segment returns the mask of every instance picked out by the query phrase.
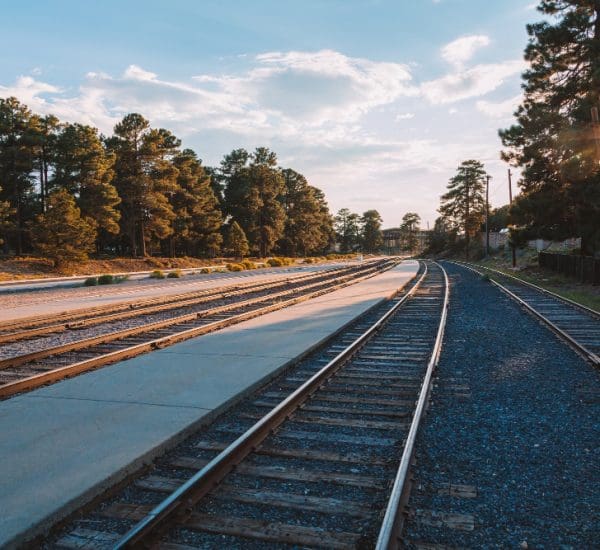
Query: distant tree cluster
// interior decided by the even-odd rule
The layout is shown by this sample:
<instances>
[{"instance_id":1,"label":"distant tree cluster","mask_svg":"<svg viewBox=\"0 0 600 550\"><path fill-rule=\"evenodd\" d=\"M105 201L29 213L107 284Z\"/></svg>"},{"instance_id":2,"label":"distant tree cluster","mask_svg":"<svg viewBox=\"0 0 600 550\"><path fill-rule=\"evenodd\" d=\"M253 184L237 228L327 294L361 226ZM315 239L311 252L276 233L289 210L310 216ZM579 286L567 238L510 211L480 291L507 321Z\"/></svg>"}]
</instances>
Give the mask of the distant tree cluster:
<instances>
[{"instance_id":1,"label":"distant tree cluster","mask_svg":"<svg viewBox=\"0 0 600 550\"><path fill-rule=\"evenodd\" d=\"M61 123L56 117L36 115L14 97L0 100L0 241L5 253L13 252L19 255L33 250L54 259L56 264L84 259L90 252L136 257L149 255L213 257L222 252L242 256L249 254L265 256L275 252L292 256L322 253L330 249L335 239L333 221L322 191L310 185L303 175L291 169L279 167L275 153L263 147L251 153L239 148L225 156L219 167L205 167L194 151L181 148L181 141L167 129L155 128L140 114L129 113L116 125L112 136L104 136L94 127L74 123Z\"/></svg>"},{"instance_id":2,"label":"distant tree cluster","mask_svg":"<svg viewBox=\"0 0 600 550\"><path fill-rule=\"evenodd\" d=\"M334 226L341 252L345 253L360 250L367 253L375 253L381 250L383 243L383 234L381 228L383 220L377 210L369 210L364 212L362 216L352 212L346 208L340 209L334 219Z\"/></svg>"}]
</instances>

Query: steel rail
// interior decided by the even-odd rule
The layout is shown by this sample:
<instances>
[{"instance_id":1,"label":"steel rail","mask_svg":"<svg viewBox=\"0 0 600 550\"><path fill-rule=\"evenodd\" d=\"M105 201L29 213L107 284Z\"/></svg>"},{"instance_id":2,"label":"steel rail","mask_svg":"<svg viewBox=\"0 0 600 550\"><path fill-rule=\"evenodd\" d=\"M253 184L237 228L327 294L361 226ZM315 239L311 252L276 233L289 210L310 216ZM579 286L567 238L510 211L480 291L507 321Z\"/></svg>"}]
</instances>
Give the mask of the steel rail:
<instances>
[{"instance_id":1,"label":"steel rail","mask_svg":"<svg viewBox=\"0 0 600 550\"><path fill-rule=\"evenodd\" d=\"M194 327L168 335L97 356L8 383L0 385L0 398L4 398L71 376L121 360L128 359L149 351L160 349L179 342L198 336L296 304L345 287L374 276L384 269L368 270L365 276L354 278L347 277L343 282L283 301L278 301L264 307L241 313L197 327ZM219 309L227 307L234 309L242 307L242 302L227 306L223 306ZM209 313L203 314L194 314L194 318L206 316L214 314L214 310ZM397 264L390 262L381 267L388 269ZM262 301L267 301L268 298L263 297ZM319 286L315 284L307 286Z\"/></svg>"},{"instance_id":2,"label":"steel rail","mask_svg":"<svg viewBox=\"0 0 600 550\"><path fill-rule=\"evenodd\" d=\"M559 336L565 340L569 344L581 355L595 366L600 366L600 357L596 354L587 348L564 330L559 327L535 308L500 283L490 277L490 282L496 286L514 300L526 309L527 311L540 320ZM479 275L483 275L483 273L472 267L468 264L460 262L450 262L470 270ZM588 308L577 303L576 305L587 310ZM521 282L516 276L515 279L519 282ZM547 292L552 295L553 293Z\"/></svg>"},{"instance_id":3,"label":"steel rail","mask_svg":"<svg viewBox=\"0 0 600 550\"><path fill-rule=\"evenodd\" d=\"M0 323L0 344L52 332L58 332L70 329L76 329L113 320L167 310L212 300L250 292L257 292L261 290L331 275L348 271L352 271L353 267L343 267L315 273L303 274L273 281L245 283L194 291L136 302L130 300L104 306L99 306L83 311L79 310L42 316L29 317L24 319ZM14 331L20 328L26 328L21 331Z\"/></svg>"},{"instance_id":4,"label":"steel rail","mask_svg":"<svg viewBox=\"0 0 600 550\"><path fill-rule=\"evenodd\" d=\"M590 314L595 317L600 318L600 312L567 298L528 281L526 281L515 276L486 266L481 266L474 264L454 260L450 263L472 267L472 268L479 267L503 277L511 279L522 285L527 286L552 297L584 311L586 313Z\"/></svg>"},{"instance_id":5,"label":"steel rail","mask_svg":"<svg viewBox=\"0 0 600 550\"><path fill-rule=\"evenodd\" d=\"M212 308L199 312L189 313L167 319L144 324L139 326L115 331L55 346L40 350L18 355L0 360L0 370L21 365L28 362L71 351L76 351L96 345L107 343L127 337L190 321L207 316L226 312L240 307L244 307L279 298L302 291L327 284L329 278L298 287L278 292ZM348 274L338 280L352 280L352 274ZM379 266L372 266L365 271L377 270Z\"/></svg>"},{"instance_id":6,"label":"steel rail","mask_svg":"<svg viewBox=\"0 0 600 550\"><path fill-rule=\"evenodd\" d=\"M249 454L255 450L264 440L330 378L369 340L377 333L394 314L416 291L427 274L427 265L424 272L409 291L389 310L366 331L332 359L328 363L234 441L180 487L155 507L141 520L130 529L113 547L116 550L127 548L143 548L148 540L154 540L168 521L182 518L189 514L193 505L206 495Z\"/></svg>"},{"instance_id":7,"label":"steel rail","mask_svg":"<svg viewBox=\"0 0 600 550\"><path fill-rule=\"evenodd\" d=\"M432 376L439 361L447 317L450 291L447 273L442 266L436 263L441 270L444 276L445 293L439 325L434 346L421 387L418 400L404 447L400 463L390 496L376 545L376 550L382 550L395 549L399 547L399 538L402 530L404 517L403 508L407 502L410 492L409 472L412 463L416 439L426 406L430 391Z\"/></svg>"}]
</instances>

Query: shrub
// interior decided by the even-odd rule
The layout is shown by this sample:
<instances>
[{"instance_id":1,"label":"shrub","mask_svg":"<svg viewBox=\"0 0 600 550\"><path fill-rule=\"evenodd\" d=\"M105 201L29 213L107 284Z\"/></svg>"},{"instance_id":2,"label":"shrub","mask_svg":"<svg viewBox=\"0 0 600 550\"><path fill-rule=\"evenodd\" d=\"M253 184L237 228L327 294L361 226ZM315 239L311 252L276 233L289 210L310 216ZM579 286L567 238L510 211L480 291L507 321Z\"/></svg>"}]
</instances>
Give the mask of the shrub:
<instances>
[{"instance_id":1,"label":"shrub","mask_svg":"<svg viewBox=\"0 0 600 550\"><path fill-rule=\"evenodd\" d=\"M84 286L94 286L98 285L98 279L95 277L90 277L84 280Z\"/></svg>"},{"instance_id":2,"label":"shrub","mask_svg":"<svg viewBox=\"0 0 600 550\"><path fill-rule=\"evenodd\" d=\"M226 266L228 271L237 272L242 271L244 270L244 266L240 264L232 263L227 263Z\"/></svg>"},{"instance_id":3,"label":"shrub","mask_svg":"<svg viewBox=\"0 0 600 550\"><path fill-rule=\"evenodd\" d=\"M241 263L242 266L247 270L252 270L257 268L257 265L253 262L249 260L243 260Z\"/></svg>"},{"instance_id":4,"label":"shrub","mask_svg":"<svg viewBox=\"0 0 600 550\"><path fill-rule=\"evenodd\" d=\"M271 267L280 267L284 265L284 263L281 258L273 257L274 258L270 258L265 262Z\"/></svg>"},{"instance_id":5,"label":"shrub","mask_svg":"<svg viewBox=\"0 0 600 550\"><path fill-rule=\"evenodd\" d=\"M117 284L128 280L129 279L129 275L122 275L118 276L115 276L114 279L114 283Z\"/></svg>"},{"instance_id":6,"label":"shrub","mask_svg":"<svg viewBox=\"0 0 600 550\"><path fill-rule=\"evenodd\" d=\"M212 271L208 268L202 268L200 271L201 274L208 274Z\"/></svg>"},{"instance_id":7,"label":"shrub","mask_svg":"<svg viewBox=\"0 0 600 550\"><path fill-rule=\"evenodd\" d=\"M181 270L177 269L168 273L167 277L170 278L179 278L183 276L183 274Z\"/></svg>"},{"instance_id":8,"label":"shrub","mask_svg":"<svg viewBox=\"0 0 600 550\"><path fill-rule=\"evenodd\" d=\"M155 270L150 273L149 277L155 279L164 279L165 277L165 275L163 271L161 270Z\"/></svg>"},{"instance_id":9,"label":"shrub","mask_svg":"<svg viewBox=\"0 0 600 550\"><path fill-rule=\"evenodd\" d=\"M111 274L103 274L98 277L98 284L101 285L106 285L113 284L115 281L115 277Z\"/></svg>"}]
</instances>

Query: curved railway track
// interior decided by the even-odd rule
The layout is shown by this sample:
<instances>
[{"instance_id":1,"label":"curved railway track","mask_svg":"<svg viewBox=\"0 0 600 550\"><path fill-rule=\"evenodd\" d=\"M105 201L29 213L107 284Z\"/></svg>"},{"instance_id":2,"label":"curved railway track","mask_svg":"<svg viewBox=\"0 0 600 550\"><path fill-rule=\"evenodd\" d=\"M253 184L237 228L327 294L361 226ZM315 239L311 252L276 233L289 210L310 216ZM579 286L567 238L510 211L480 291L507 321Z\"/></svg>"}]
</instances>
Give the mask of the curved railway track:
<instances>
[{"instance_id":1,"label":"curved railway track","mask_svg":"<svg viewBox=\"0 0 600 550\"><path fill-rule=\"evenodd\" d=\"M272 548L284 546L322 548L397 548L403 508L409 487L407 472L411 461L415 436L428 398L432 373L439 356L448 306L449 289L447 276L441 267L431 262L402 293L351 325L321 350L313 353L290 370L158 460L150 474L138 478L120 494L100 506L94 517L85 520L51 545L66 548L126 548L155 546L172 550L191 548Z\"/></svg>"},{"instance_id":2,"label":"curved railway track","mask_svg":"<svg viewBox=\"0 0 600 550\"><path fill-rule=\"evenodd\" d=\"M221 292L215 297L185 298L186 306L178 305L169 309L167 318L155 319L156 308L162 308L165 304L151 306L134 312L136 324L125 328L111 329L110 323L122 319L121 315L133 313L128 311L108 314L101 312L101 319L109 318L102 333L51 346L43 339L37 349L13 355L0 359L0 397L6 397L95 368L160 348L252 318L349 285L374 275L397 264L397 260L384 260L300 278L287 283L279 282L256 286L229 293L225 300ZM85 320L99 327L98 316ZM220 303L211 307L210 302L216 300ZM245 295L254 295L250 298L239 300ZM274 292L279 286L286 289ZM29 348L36 340L29 340Z\"/></svg>"},{"instance_id":3,"label":"curved railway track","mask_svg":"<svg viewBox=\"0 0 600 550\"><path fill-rule=\"evenodd\" d=\"M488 273L492 283L521 305L530 313L540 320L554 332L565 340L590 362L596 366L600 366L600 313L540 287L494 269L461 262L452 262L481 275Z\"/></svg>"}]
</instances>

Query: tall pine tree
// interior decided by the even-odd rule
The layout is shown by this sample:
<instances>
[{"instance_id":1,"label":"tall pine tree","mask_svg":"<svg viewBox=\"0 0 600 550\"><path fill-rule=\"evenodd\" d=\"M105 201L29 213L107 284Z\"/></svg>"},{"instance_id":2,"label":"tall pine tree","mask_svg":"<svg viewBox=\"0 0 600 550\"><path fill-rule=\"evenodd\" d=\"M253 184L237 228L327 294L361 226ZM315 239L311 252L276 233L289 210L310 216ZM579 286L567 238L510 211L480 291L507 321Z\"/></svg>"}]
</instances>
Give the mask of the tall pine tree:
<instances>
[{"instance_id":1,"label":"tall pine tree","mask_svg":"<svg viewBox=\"0 0 600 550\"><path fill-rule=\"evenodd\" d=\"M548 17L544 22L528 25L529 42L525 52L525 58L531 66L524 74L524 101L516 112L517 124L499 133L505 146L504 159L521 168L523 177L519 183L522 191L510 213L519 227L522 238L540 237L554 239L582 236L581 253L592 254L600 245L600 136L594 134L591 109L600 107L600 0L542 0L537 9Z\"/></svg>"},{"instance_id":2,"label":"tall pine tree","mask_svg":"<svg viewBox=\"0 0 600 550\"><path fill-rule=\"evenodd\" d=\"M482 164L475 160L468 160L461 163L455 176L451 178L447 186L448 192L441 197L441 203L440 212L450 227L464 234L465 242L465 257L469 259L470 243L471 239L476 235L483 220L485 203L484 194L486 173Z\"/></svg>"},{"instance_id":3,"label":"tall pine tree","mask_svg":"<svg viewBox=\"0 0 600 550\"><path fill-rule=\"evenodd\" d=\"M53 189L63 188L74 196L83 216L94 220L98 229L103 234L118 235L120 214L118 206L121 201L113 184L115 154L107 152L95 128L78 124L66 124L54 140L53 151L54 174L48 184Z\"/></svg>"}]
</instances>

